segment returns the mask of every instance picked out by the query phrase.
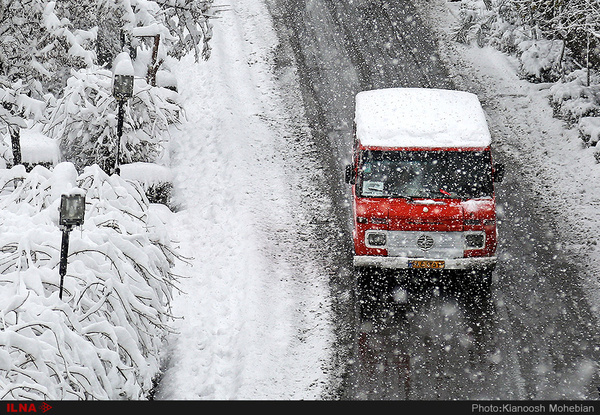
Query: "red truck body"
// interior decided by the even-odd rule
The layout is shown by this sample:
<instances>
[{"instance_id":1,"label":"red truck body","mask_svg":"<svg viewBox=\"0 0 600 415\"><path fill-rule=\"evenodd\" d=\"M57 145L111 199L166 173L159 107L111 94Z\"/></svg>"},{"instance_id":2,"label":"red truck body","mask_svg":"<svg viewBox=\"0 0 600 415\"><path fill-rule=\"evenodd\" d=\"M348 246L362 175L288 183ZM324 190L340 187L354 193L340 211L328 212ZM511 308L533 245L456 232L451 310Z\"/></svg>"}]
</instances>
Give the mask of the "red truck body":
<instances>
[{"instance_id":1,"label":"red truck body","mask_svg":"<svg viewBox=\"0 0 600 415\"><path fill-rule=\"evenodd\" d=\"M491 152L491 139L484 113L476 96L470 93L446 90L413 88L394 88L361 92L356 96L354 162L346 168L346 180L352 185L354 224L354 266L359 267L371 267L401 269L443 269L492 271L496 265L497 231L494 181L501 180L502 166L493 164Z\"/></svg>"}]
</instances>

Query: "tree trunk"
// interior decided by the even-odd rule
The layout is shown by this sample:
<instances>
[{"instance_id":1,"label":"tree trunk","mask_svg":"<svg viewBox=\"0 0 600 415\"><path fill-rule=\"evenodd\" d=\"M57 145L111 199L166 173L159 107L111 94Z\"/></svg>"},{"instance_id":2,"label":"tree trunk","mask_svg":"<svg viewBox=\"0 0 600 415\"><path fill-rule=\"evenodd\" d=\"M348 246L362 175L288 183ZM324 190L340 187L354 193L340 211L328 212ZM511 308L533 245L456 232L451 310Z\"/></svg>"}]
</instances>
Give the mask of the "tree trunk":
<instances>
[{"instance_id":1,"label":"tree trunk","mask_svg":"<svg viewBox=\"0 0 600 415\"><path fill-rule=\"evenodd\" d=\"M156 86L156 75L158 70L162 63L162 60L158 61L158 51L160 43L160 34L154 36L154 42L152 54L152 60L147 72L147 82L152 86Z\"/></svg>"},{"instance_id":2,"label":"tree trunk","mask_svg":"<svg viewBox=\"0 0 600 415\"><path fill-rule=\"evenodd\" d=\"M22 157L20 141L20 127L16 126L12 126L8 129L10 129L11 142L12 146L13 161L13 165L22 164Z\"/></svg>"}]
</instances>

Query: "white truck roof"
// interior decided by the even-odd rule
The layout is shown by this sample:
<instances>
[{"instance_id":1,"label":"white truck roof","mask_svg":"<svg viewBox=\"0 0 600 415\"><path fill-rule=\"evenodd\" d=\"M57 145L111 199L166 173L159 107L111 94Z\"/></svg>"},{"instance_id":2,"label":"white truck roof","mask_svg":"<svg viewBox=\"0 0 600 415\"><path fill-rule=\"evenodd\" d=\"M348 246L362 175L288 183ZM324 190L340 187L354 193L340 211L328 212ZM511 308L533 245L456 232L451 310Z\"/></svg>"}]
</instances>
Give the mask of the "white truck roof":
<instances>
[{"instance_id":1,"label":"white truck roof","mask_svg":"<svg viewBox=\"0 0 600 415\"><path fill-rule=\"evenodd\" d=\"M378 147L420 147L424 148L439 147L488 147L491 143L491 138L484 112L476 95L471 93L452 90L421 88L391 88L365 91L357 93L355 117L357 137L362 145Z\"/></svg>"}]
</instances>

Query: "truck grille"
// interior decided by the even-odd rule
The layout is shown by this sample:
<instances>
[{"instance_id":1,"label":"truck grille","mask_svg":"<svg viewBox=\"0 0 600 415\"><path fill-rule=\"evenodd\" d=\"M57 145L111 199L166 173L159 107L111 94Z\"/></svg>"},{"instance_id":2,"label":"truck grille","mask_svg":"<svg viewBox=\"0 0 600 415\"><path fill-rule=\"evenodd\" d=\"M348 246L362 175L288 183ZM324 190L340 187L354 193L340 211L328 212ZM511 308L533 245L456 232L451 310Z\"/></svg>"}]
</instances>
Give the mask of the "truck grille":
<instances>
[{"instance_id":1,"label":"truck grille","mask_svg":"<svg viewBox=\"0 0 600 415\"><path fill-rule=\"evenodd\" d=\"M434 232L412 231L388 231L387 235L388 237L387 244L388 256L399 256L413 258L459 258L463 257L464 251L463 232Z\"/></svg>"}]
</instances>

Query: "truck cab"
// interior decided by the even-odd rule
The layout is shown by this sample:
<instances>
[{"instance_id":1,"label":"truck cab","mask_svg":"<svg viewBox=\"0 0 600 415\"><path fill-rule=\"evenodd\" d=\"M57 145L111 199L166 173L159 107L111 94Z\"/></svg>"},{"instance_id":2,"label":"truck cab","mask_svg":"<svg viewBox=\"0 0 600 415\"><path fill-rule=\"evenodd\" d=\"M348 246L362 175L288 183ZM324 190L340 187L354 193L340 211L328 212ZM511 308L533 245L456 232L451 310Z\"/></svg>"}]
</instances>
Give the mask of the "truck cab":
<instances>
[{"instance_id":1,"label":"truck cab","mask_svg":"<svg viewBox=\"0 0 600 415\"><path fill-rule=\"evenodd\" d=\"M464 270L491 282L491 273L496 265L497 231L494 183L501 180L504 167L493 162L491 150L491 137L482 107L476 95L460 91L422 88L391 88L359 92L356 96L353 161L346 169L346 181L352 186L353 210L354 267L359 268L376 268L410 270Z\"/></svg>"}]
</instances>

